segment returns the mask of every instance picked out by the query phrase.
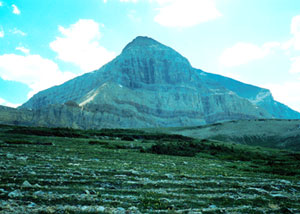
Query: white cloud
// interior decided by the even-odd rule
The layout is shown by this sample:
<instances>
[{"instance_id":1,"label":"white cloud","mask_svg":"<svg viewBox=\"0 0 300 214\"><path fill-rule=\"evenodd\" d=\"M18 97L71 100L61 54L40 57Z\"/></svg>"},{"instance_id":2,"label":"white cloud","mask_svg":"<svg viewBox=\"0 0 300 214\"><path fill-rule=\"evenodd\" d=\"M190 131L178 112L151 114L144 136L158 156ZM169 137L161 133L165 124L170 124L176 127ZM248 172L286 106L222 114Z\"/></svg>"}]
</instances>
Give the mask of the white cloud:
<instances>
[{"instance_id":1,"label":"white cloud","mask_svg":"<svg viewBox=\"0 0 300 214\"><path fill-rule=\"evenodd\" d=\"M88 72L99 68L106 63L110 61L115 57L115 53L109 51L100 45L99 42L101 35L99 28L99 24L93 20L84 20L80 19L77 23L73 24L68 28L65 28L59 25L59 30L63 37L57 37L55 41L51 42L50 45L51 49L58 53L58 58L64 61L73 63L81 68L84 72Z\"/></svg>"},{"instance_id":2,"label":"white cloud","mask_svg":"<svg viewBox=\"0 0 300 214\"><path fill-rule=\"evenodd\" d=\"M156 0L160 6L158 9L159 13L155 16L154 20L158 23L163 26L170 27L191 27L207 21L213 20L221 16L221 13L217 9L214 0Z\"/></svg>"},{"instance_id":3,"label":"white cloud","mask_svg":"<svg viewBox=\"0 0 300 214\"><path fill-rule=\"evenodd\" d=\"M300 73L300 56L295 57L291 58L291 63L292 61L291 66L291 67L289 71L289 72L294 74L299 73Z\"/></svg>"},{"instance_id":4,"label":"white cloud","mask_svg":"<svg viewBox=\"0 0 300 214\"><path fill-rule=\"evenodd\" d=\"M280 84L267 84L262 87L267 88L271 90L272 94L276 100L283 103L287 105L293 109L300 112L300 98L299 94L300 88L300 80L294 80L296 81L292 81L284 82Z\"/></svg>"},{"instance_id":5,"label":"white cloud","mask_svg":"<svg viewBox=\"0 0 300 214\"><path fill-rule=\"evenodd\" d=\"M14 30L10 30L11 33L16 34L23 36L26 36L27 34L20 30L16 28L12 29Z\"/></svg>"},{"instance_id":6,"label":"white cloud","mask_svg":"<svg viewBox=\"0 0 300 214\"><path fill-rule=\"evenodd\" d=\"M154 21L163 26L170 27L177 27L181 28L192 27L201 23L210 21L215 19L221 16L221 14L216 7L215 0L148 0L149 3L154 3L158 4L158 9L157 7L158 14L154 17ZM139 0L119 0L120 2L135 3L139 2ZM103 0L104 3L107 3L108 0Z\"/></svg>"},{"instance_id":7,"label":"white cloud","mask_svg":"<svg viewBox=\"0 0 300 214\"><path fill-rule=\"evenodd\" d=\"M293 74L295 74L300 73L300 56L293 56L296 55L292 53L296 53L292 51L293 49L299 52L300 48L300 15L296 15L298 16L294 16L291 21L290 31L292 35L292 38L289 40L285 42L283 42L282 47L290 57L291 65L289 72Z\"/></svg>"},{"instance_id":8,"label":"white cloud","mask_svg":"<svg viewBox=\"0 0 300 214\"><path fill-rule=\"evenodd\" d=\"M223 53L220 58L220 63L223 65L228 67L232 67L240 65L245 64L251 61L265 57L267 53L264 49L256 45L250 43L246 43L240 42L231 47L232 48L227 48Z\"/></svg>"},{"instance_id":9,"label":"white cloud","mask_svg":"<svg viewBox=\"0 0 300 214\"><path fill-rule=\"evenodd\" d=\"M17 6L14 4L12 5L13 11L12 12L17 15L19 15L21 13Z\"/></svg>"},{"instance_id":10,"label":"white cloud","mask_svg":"<svg viewBox=\"0 0 300 214\"><path fill-rule=\"evenodd\" d=\"M265 51L266 49L268 53L272 53L270 52L275 48L281 48L281 43L277 42L267 42L263 44L262 47Z\"/></svg>"},{"instance_id":11,"label":"white cloud","mask_svg":"<svg viewBox=\"0 0 300 214\"><path fill-rule=\"evenodd\" d=\"M2 28L1 26L0 29L0 38L3 38L5 34L3 29Z\"/></svg>"},{"instance_id":12,"label":"white cloud","mask_svg":"<svg viewBox=\"0 0 300 214\"><path fill-rule=\"evenodd\" d=\"M0 7L4 5L3 4L0 0Z\"/></svg>"},{"instance_id":13,"label":"white cloud","mask_svg":"<svg viewBox=\"0 0 300 214\"><path fill-rule=\"evenodd\" d=\"M7 101L1 98L0 99L0 105L11 107L15 108L21 105L22 104L14 104Z\"/></svg>"},{"instance_id":14,"label":"white cloud","mask_svg":"<svg viewBox=\"0 0 300 214\"><path fill-rule=\"evenodd\" d=\"M292 47L295 50L300 50L300 15L298 15L293 17L291 22L290 31L292 35L292 38L289 40L285 42L283 42L282 47L284 50L288 50L289 51Z\"/></svg>"},{"instance_id":15,"label":"white cloud","mask_svg":"<svg viewBox=\"0 0 300 214\"><path fill-rule=\"evenodd\" d=\"M130 19L134 22L137 23L141 23L142 19L141 18L137 16L137 12L135 10L131 10L128 15L129 19Z\"/></svg>"},{"instance_id":16,"label":"white cloud","mask_svg":"<svg viewBox=\"0 0 300 214\"><path fill-rule=\"evenodd\" d=\"M139 1L137 0L119 0L121 2L125 2L136 3ZM104 3L107 3L108 0L103 0ZM150 1L151 1L152 0L150 0Z\"/></svg>"},{"instance_id":17,"label":"white cloud","mask_svg":"<svg viewBox=\"0 0 300 214\"><path fill-rule=\"evenodd\" d=\"M26 84L32 89L31 95L37 92L62 83L76 76L73 73L67 72L61 72L58 67L56 63L48 59L43 58L39 55L28 55L24 56L13 54L5 54L0 56L0 77L5 80L9 80L16 81Z\"/></svg>"},{"instance_id":18,"label":"white cloud","mask_svg":"<svg viewBox=\"0 0 300 214\"><path fill-rule=\"evenodd\" d=\"M26 48L22 47L16 47L15 49L20 51L26 54L29 54L30 50Z\"/></svg>"},{"instance_id":19,"label":"white cloud","mask_svg":"<svg viewBox=\"0 0 300 214\"><path fill-rule=\"evenodd\" d=\"M264 58L265 57L269 54L270 54L274 47L275 48L280 47L280 43L276 42L268 42L262 45L261 47L252 43L238 42L233 47L225 49L225 50L220 57L220 62L223 66L230 67L238 66L244 64L246 64L252 61Z\"/></svg>"},{"instance_id":20,"label":"white cloud","mask_svg":"<svg viewBox=\"0 0 300 214\"><path fill-rule=\"evenodd\" d=\"M139 1L137 0L120 0L120 2L130 2L137 3Z\"/></svg>"},{"instance_id":21,"label":"white cloud","mask_svg":"<svg viewBox=\"0 0 300 214\"><path fill-rule=\"evenodd\" d=\"M291 33L294 35L300 33L300 15L296 15L298 16L294 16L292 19L291 24Z\"/></svg>"}]
</instances>

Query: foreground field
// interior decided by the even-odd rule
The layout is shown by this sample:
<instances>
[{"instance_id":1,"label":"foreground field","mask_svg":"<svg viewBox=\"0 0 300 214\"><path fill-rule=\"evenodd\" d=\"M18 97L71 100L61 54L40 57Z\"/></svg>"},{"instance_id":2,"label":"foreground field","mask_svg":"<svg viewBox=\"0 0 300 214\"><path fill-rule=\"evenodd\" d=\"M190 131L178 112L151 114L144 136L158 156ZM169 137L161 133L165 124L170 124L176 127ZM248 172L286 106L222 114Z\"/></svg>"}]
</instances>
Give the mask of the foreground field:
<instances>
[{"instance_id":1,"label":"foreground field","mask_svg":"<svg viewBox=\"0 0 300 214\"><path fill-rule=\"evenodd\" d=\"M53 129L0 126L0 213L157 213L300 213L300 153L268 149L231 144L226 144L217 141L199 140L173 135L154 134L131 130L116 130L84 131L64 129Z\"/></svg>"}]
</instances>

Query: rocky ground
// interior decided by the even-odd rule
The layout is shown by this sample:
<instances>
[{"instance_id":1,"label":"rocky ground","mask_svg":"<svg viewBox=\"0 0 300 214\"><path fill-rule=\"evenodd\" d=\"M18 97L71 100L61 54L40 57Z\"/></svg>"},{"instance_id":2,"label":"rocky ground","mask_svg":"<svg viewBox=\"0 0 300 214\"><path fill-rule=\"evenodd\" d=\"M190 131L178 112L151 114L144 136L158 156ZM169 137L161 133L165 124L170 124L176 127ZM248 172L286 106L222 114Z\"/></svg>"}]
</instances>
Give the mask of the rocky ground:
<instances>
[{"instance_id":1,"label":"rocky ground","mask_svg":"<svg viewBox=\"0 0 300 214\"><path fill-rule=\"evenodd\" d=\"M134 213L272 213L300 213L300 180L298 176L286 176L242 170L248 166L246 162L238 161L227 161L209 158L209 156L201 155L194 157L183 157L141 153L138 146L146 143L142 141L122 141L118 138L104 137L97 139L98 144L87 138L74 138L19 135L12 140L8 140L7 135L1 134L0 139L0 213L113 213L117 214Z\"/></svg>"}]
</instances>

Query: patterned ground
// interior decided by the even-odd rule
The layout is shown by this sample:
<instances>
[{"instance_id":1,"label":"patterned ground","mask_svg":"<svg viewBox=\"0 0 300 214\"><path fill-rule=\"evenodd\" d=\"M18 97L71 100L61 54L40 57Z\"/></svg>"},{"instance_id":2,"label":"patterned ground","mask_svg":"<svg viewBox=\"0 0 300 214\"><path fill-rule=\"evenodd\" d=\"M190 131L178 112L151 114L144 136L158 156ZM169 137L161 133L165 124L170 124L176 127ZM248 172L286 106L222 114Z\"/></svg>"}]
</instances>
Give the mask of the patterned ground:
<instances>
[{"instance_id":1,"label":"patterned ground","mask_svg":"<svg viewBox=\"0 0 300 214\"><path fill-rule=\"evenodd\" d=\"M126 142L133 148L123 149L108 148L101 145L90 145L87 139L75 139L59 137L35 137L35 143L8 143L0 139L0 213L114 213L118 214L129 213L300 213L300 180L294 177L285 177L260 173L242 171L238 168L243 166L243 162L224 161L202 157L181 157L141 153L133 147L141 142ZM116 142L108 138L106 142Z\"/></svg>"}]
</instances>

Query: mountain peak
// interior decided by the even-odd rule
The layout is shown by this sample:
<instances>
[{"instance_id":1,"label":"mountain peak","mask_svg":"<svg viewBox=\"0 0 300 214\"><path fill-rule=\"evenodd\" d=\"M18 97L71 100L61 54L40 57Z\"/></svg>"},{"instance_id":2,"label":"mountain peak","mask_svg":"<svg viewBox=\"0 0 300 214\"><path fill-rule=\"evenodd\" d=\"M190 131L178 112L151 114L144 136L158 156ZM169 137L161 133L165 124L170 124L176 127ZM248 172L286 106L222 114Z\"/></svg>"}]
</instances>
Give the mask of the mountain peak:
<instances>
[{"instance_id":1,"label":"mountain peak","mask_svg":"<svg viewBox=\"0 0 300 214\"><path fill-rule=\"evenodd\" d=\"M150 37L146 36L137 36L132 42L147 43L159 43L159 42L155 40Z\"/></svg>"},{"instance_id":2,"label":"mountain peak","mask_svg":"<svg viewBox=\"0 0 300 214\"><path fill-rule=\"evenodd\" d=\"M122 84L131 88L133 85L146 84L177 84L190 83L192 76L192 68L188 60L173 49L167 46L162 44L155 40L151 38L142 36L138 36L127 45L123 50L121 54L117 59L115 63L117 63L121 73L123 77L126 76L126 81L122 83Z\"/></svg>"},{"instance_id":3,"label":"mountain peak","mask_svg":"<svg viewBox=\"0 0 300 214\"><path fill-rule=\"evenodd\" d=\"M165 47L166 46L153 39L149 37L145 36L137 36L136 38L126 45L124 49L123 50L123 51L127 50L131 48L144 48L148 46L150 47L151 46L161 46Z\"/></svg>"}]
</instances>

